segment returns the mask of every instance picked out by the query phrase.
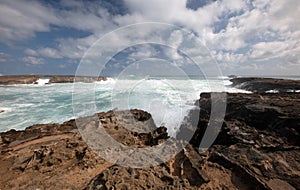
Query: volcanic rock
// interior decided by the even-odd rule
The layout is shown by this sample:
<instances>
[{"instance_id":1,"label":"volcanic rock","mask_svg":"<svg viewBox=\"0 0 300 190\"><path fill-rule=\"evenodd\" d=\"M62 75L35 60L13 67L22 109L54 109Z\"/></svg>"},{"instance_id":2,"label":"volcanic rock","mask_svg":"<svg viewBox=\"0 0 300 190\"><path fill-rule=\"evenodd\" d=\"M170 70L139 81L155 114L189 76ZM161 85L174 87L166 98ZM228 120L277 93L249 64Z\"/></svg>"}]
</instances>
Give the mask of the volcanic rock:
<instances>
[{"instance_id":1,"label":"volcanic rock","mask_svg":"<svg viewBox=\"0 0 300 190\"><path fill-rule=\"evenodd\" d=\"M208 161L216 164L231 171L232 182L238 189L295 189L300 187L300 118L300 93L281 93L279 94L227 94L227 108L225 118L221 129L217 138L214 143L208 150ZM199 147L200 143L208 125L208 118L210 118L211 94L207 93L202 93L200 100L200 118L196 132L190 142L195 147Z\"/></svg>"}]
</instances>

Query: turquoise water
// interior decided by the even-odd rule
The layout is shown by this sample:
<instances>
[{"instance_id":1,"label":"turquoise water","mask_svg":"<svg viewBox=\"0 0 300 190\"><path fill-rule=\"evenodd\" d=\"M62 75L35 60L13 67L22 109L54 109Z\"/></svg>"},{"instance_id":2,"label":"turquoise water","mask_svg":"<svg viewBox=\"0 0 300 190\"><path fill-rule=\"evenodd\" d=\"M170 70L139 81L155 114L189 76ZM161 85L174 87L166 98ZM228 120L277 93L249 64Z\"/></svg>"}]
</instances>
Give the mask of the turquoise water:
<instances>
[{"instance_id":1,"label":"turquoise water","mask_svg":"<svg viewBox=\"0 0 300 190\"><path fill-rule=\"evenodd\" d=\"M61 123L73 118L90 115L96 112L108 111L114 109L120 110L134 108L146 110L151 113L157 126L163 125L167 127L170 134L175 134L179 125L188 111L194 107L194 102L198 99L201 92L217 91L211 88L212 84L216 87L221 83L223 87L219 91L240 92L246 92L226 86L231 83L226 79L211 79L209 84L206 80L194 79L190 80L153 78L139 79L132 80L128 79L116 80L111 78L108 80L95 83L78 83L74 84L70 83L61 84L39 85L28 85L0 86L1 93L0 96L0 110L5 110L0 115L0 131L5 131L11 129L23 129L33 124L54 123ZM92 110L89 106L93 106ZM74 114L73 110L77 111Z\"/></svg>"}]
</instances>

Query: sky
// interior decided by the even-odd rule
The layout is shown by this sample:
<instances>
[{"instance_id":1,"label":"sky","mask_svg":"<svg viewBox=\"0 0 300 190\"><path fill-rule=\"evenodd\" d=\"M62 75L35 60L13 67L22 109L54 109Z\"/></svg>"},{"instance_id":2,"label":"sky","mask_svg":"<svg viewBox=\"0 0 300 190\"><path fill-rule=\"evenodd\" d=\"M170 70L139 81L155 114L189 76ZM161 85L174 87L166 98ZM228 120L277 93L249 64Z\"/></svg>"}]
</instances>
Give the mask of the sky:
<instances>
[{"instance_id":1,"label":"sky","mask_svg":"<svg viewBox=\"0 0 300 190\"><path fill-rule=\"evenodd\" d=\"M107 76L116 75L146 58L149 67L158 68L155 58L159 61L165 60L175 67L181 68L185 73L192 74L205 71L204 64L211 65L219 68L223 75L300 75L300 0L154 0L149 1L135 0L122 0L78 1L70 0L50 1L0 0L0 75L33 74L49 74L72 75L78 72L81 64L88 68L88 64L84 64L90 59L84 58L91 56L93 61L102 62L96 70ZM90 51L96 45L103 46L95 51ZM93 58L95 52L97 56ZM91 67L91 72L95 69Z\"/></svg>"}]
</instances>

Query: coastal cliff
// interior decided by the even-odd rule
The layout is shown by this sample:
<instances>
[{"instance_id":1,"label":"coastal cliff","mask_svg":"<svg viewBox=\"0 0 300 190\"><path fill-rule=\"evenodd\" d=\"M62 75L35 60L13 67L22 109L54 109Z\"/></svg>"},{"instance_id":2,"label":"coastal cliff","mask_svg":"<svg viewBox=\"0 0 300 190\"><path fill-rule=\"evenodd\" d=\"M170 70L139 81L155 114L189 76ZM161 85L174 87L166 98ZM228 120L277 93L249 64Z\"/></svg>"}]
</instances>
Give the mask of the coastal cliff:
<instances>
[{"instance_id":1,"label":"coastal cliff","mask_svg":"<svg viewBox=\"0 0 300 190\"><path fill-rule=\"evenodd\" d=\"M300 189L300 93L267 93L257 94L227 93L227 104L225 118L217 138L209 148L204 150L198 148L209 121L211 109L211 93L202 93L199 101L200 113L192 110L190 114L199 114L199 121L189 121L195 124L194 129L196 130L188 144L178 153L162 164L144 168L132 168L120 166L106 161L97 154L86 144L77 128L75 120L71 120L61 124L47 124L31 126L22 131L11 130L0 134L0 170L1 174L0 183L0 189L139 189L269 189L273 190L282 189ZM91 121L84 125L84 130L95 130L99 124L92 119L98 118L105 129L114 139L126 146L143 148L161 145L168 140L177 141L168 136L166 128L155 126L150 114L141 110L131 110L129 111L111 111L80 119L84 121ZM123 117L126 122L136 126L147 132L132 131L117 122L117 115ZM182 136L189 130L182 127L177 135L178 144L183 143Z\"/></svg>"}]
</instances>

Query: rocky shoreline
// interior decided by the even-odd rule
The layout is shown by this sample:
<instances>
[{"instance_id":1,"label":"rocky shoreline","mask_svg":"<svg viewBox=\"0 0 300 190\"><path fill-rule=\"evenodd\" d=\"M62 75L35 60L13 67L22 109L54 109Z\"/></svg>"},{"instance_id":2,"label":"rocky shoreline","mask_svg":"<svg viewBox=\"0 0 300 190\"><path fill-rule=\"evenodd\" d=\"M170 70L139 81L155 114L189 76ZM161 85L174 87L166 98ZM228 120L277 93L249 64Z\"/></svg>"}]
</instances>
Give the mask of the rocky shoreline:
<instances>
[{"instance_id":1,"label":"rocky shoreline","mask_svg":"<svg viewBox=\"0 0 300 190\"><path fill-rule=\"evenodd\" d=\"M46 84L57 83L65 83L82 82L86 82L88 83L93 82L106 80L106 77L99 76L99 77L78 76L74 76L68 75L70 76L64 75L60 76L60 75L15 75L11 75L7 76L0 76L0 85L8 85L27 84L37 84L39 79L49 79L48 83Z\"/></svg>"},{"instance_id":2,"label":"rocky shoreline","mask_svg":"<svg viewBox=\"0 0 300 190\"><path fill-rule=\"evenodd\" d=\"M231 86L242 89L250 91L256 93L266 93L271 92L275 93L290 92L300 92L300 80L277 79L271 78L266 78L251 77L247 78L233 78L229 80L233 83L232 84Z\"/></svg>"},{"instance_id":3,"label":"rocky shoreline","mask_svg":"<svg viewBox=\"0 0 300 190\"><path fill-rule=\"evenodd\" d=\"M129 168L110 163L97 155L84 141L76 126L75 120L71 120L61 124L47 124L31 126L22 131L12 130L0 133L0 170L1 174L0 183L0 189L156 189L269 189L273 190L282 189L299 189L300 185L300 93L285 92L289 88L285 88L288 83L298 89L298 82L295 84L285 80L268 79L264 81L273 84L268 89L276 87L281 93L264 93L267 88L260 87L262 82L257 79L237 79L232 80L234 86L247 82L247 89L256 87L258 93L249 94L235 93L227 93L227 107L223 124L217 138L211 147L201 152L198 148L208 124L211 108L211 93L202 93L200 99L197 103L200 107L200 112L194 111L189 114L199 114L199 121L188 121L195 126L182 126L177 137L180 143L184 142L183 134L196 130L188 144L176 155L164 163L146 168ZM147 147L160 146L168 140L177 140L169 137L165 127L155 126L150 114L141 110L132 110L128 111L111 111L80 119L87 122L84 126L84 130L96 130L100 123L94 121L95 118L100 120L102 125L109 134L120 143L126 146L143 148ZM116 121L120 115L126 123L142 128L145 132L131 131ZM284 83L284 87L280 90L278 83Z\"/></svg>"}]
</instances>

